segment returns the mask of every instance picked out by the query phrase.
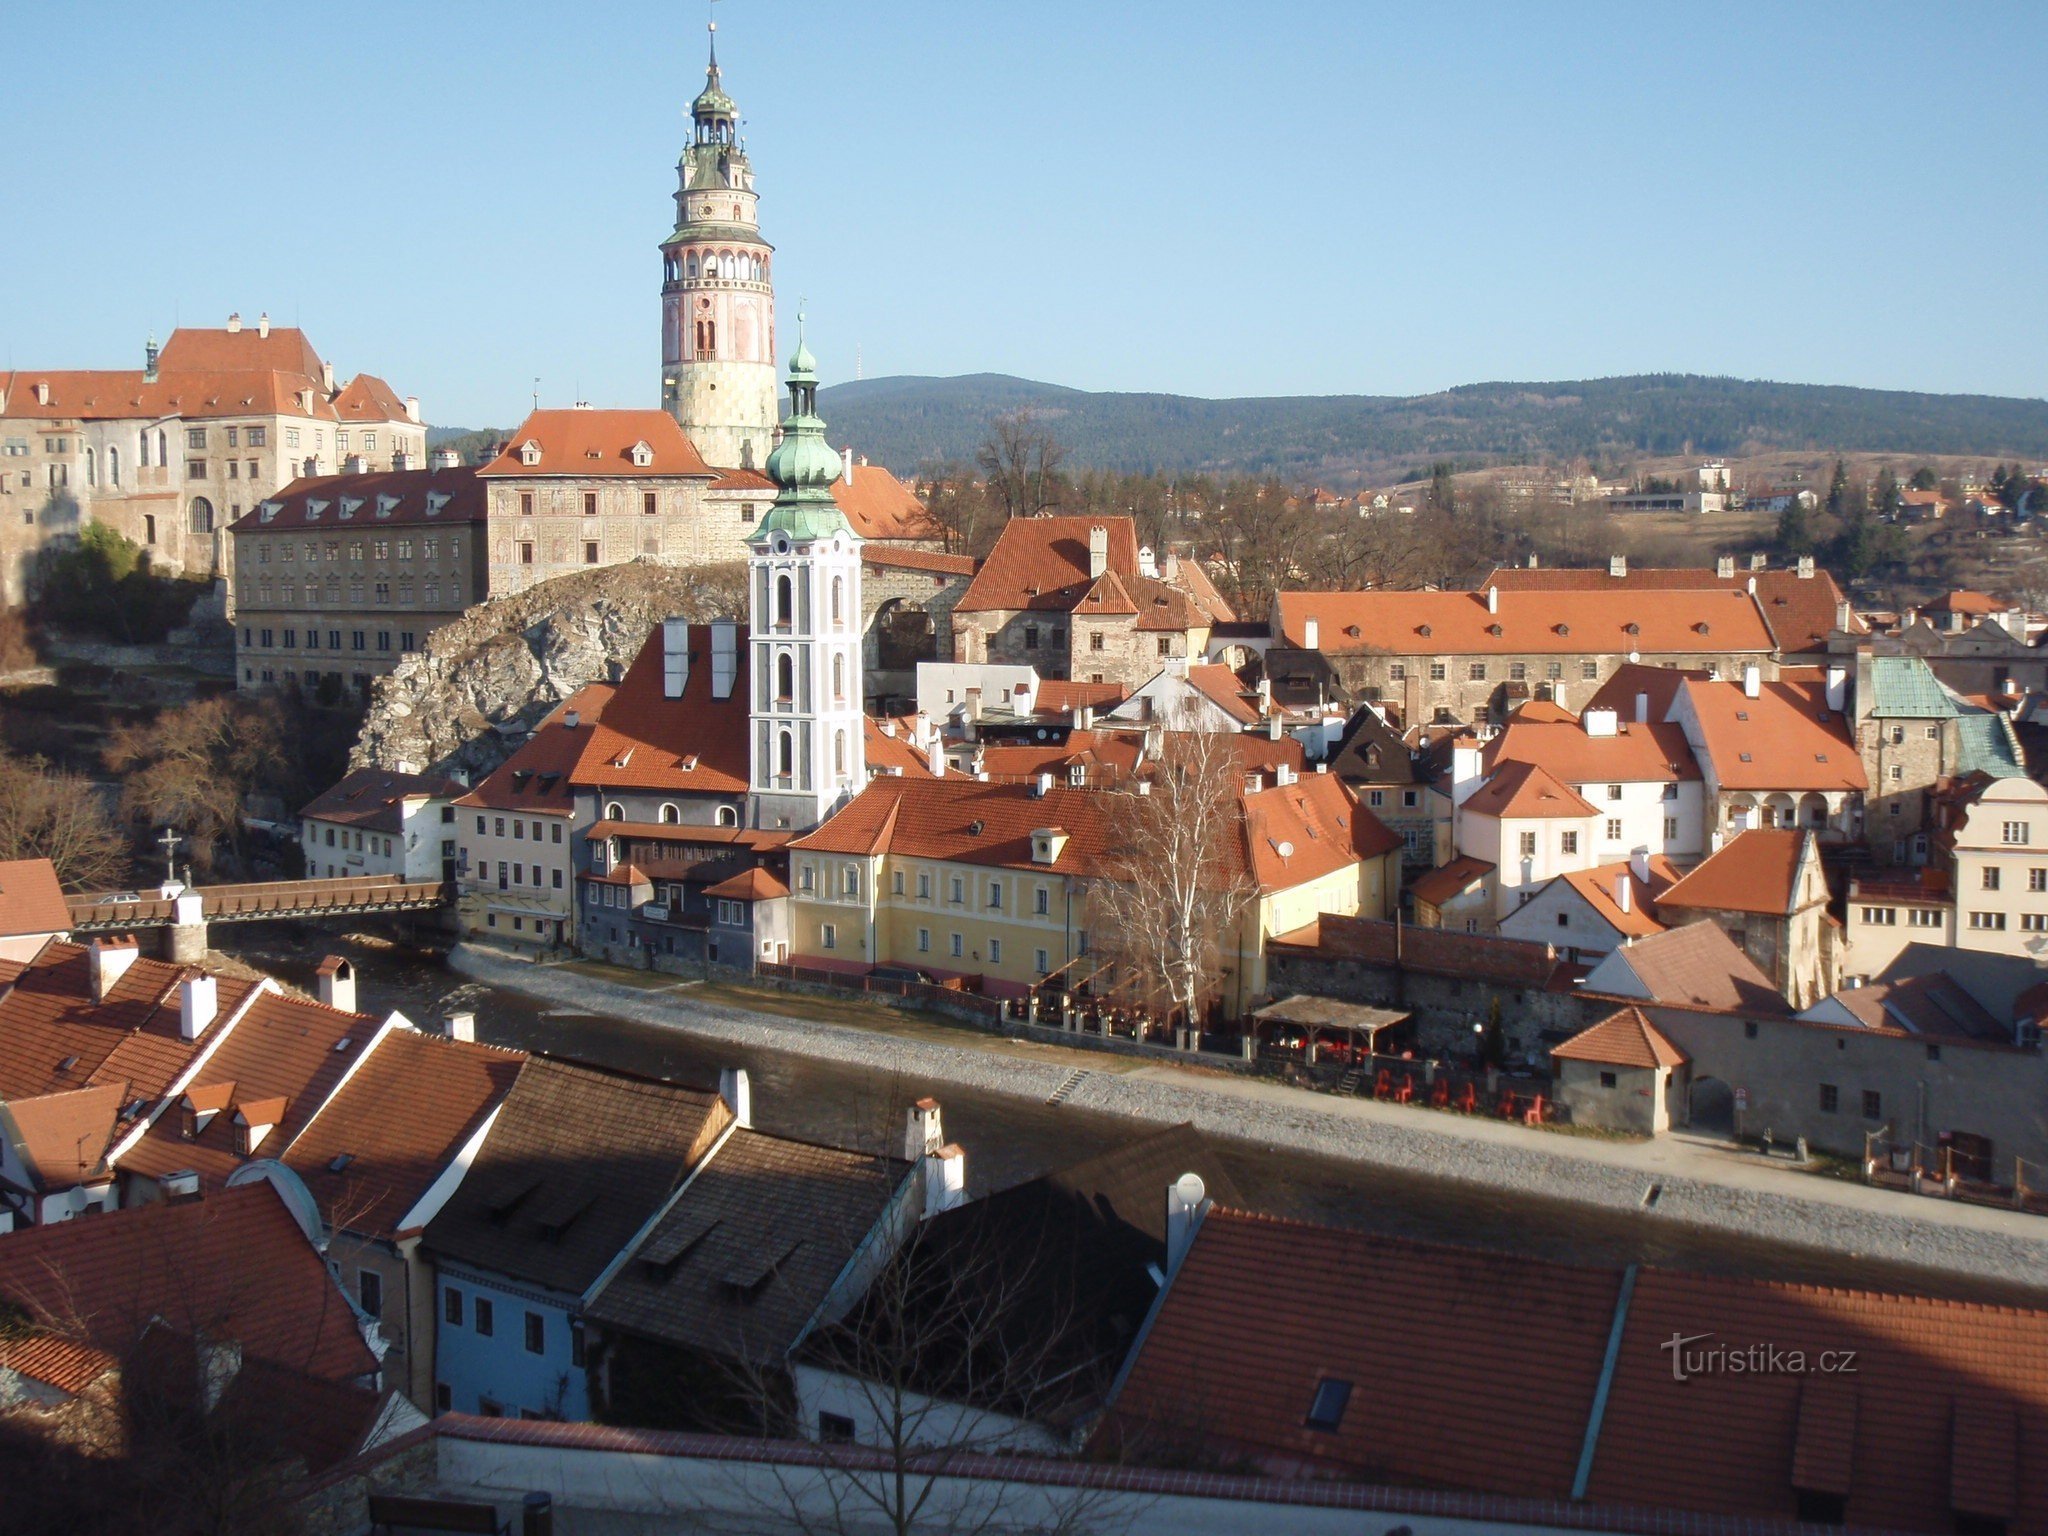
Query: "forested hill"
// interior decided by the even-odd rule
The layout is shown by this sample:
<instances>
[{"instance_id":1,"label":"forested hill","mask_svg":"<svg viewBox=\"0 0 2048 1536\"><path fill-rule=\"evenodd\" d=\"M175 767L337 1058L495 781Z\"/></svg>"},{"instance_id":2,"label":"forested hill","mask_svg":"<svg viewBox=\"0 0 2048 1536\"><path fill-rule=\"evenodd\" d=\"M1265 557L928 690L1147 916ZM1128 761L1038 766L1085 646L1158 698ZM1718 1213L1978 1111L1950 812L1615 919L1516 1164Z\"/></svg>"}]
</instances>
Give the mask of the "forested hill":
<instances>
[{"instance_id":1,"label":"forested hill","mask_svg":"<svg viewBox=\"0 0 2048 1536\"><path fill-rule=\"evenodd\" d=\"M1725 456L1796 450L2048 459L2048 400L1944 395L1682 375L1653 375L1570 382L1477 384L1419 397L1313 396L1213 400L1165 394L1086 392L994 373L948 378L901 376L837 384L820 392L832 439L904 473L932 461L969 460L997 415L1027 407L1040 415L1067 449L1069 468L1266 473L1294 481L1386 480L1444 458L1472 468L1486 463L1682 454Z\"/></svg>"}]
</instances>

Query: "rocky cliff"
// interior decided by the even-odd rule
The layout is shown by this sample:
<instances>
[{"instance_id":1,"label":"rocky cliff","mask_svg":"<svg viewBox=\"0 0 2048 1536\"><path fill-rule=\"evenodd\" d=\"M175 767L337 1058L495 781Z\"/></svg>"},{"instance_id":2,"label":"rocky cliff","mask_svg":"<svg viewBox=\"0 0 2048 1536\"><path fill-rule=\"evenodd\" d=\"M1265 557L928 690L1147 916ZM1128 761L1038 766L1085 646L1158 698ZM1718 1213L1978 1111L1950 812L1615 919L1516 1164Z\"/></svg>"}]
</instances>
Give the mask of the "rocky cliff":
<instances>
[{"instance_id":1,"label":"rocky cliff","mask_svg":"<svg viewBox=\"0 0 2048 1536\"><path fill-rule=\"evenodd\" d=\"M554 705L587 683L616 680L662 618L680 617L695 623L745 612L744 565L680 568L638 561L557 578L484 603L430 636L427 645L378 682L350 766L376 765L401 771L457 773L475 782L502 762Z\"/></svg>"}]
</instances>

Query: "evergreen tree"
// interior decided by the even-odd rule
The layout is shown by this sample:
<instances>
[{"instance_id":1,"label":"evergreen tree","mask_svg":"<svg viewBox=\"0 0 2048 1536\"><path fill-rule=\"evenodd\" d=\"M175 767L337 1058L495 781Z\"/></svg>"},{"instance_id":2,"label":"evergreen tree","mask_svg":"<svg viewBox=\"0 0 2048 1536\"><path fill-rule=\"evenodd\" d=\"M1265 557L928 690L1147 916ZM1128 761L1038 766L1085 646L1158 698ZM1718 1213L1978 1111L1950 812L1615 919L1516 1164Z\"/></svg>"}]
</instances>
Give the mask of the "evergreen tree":
<instances>
[{"instance_id":1,"label":"evergreen tree","mask_svg":"<svg viewBox=\"0 0 2048 1536\"><path fill-rule=\"evenodd\" d=\"M1888 467L1880 471L1875 489L1875 510L1879 518L1886 523L1896 522L1903 506L1901 488L1894 472Z\"/></svg>"},{"instance_id":2,"label":"evergreen tree","mask_svg":"<svg viewBox=\"0 0 2048 1536\"><path fill-rule=\"evenodd\" d=\"M1930 466L1923 465L1915 470L1909 481L1910 488L1919 491L1935 490L1938 485L1938 476Z\"/></svg>"},{"instance_id":3,"label":"evergreen tree","mask_svg":"<svg viewBox=\"0 0 2048 1536\"><path fill-rule=\"evenodd\" d=\"M1780 554L1788 559L1814 553L1816 538L1812 517L1800 493L1795 493L1781 513L1777 527L1776 540Z\"/></svg>"},{"instance_id":4,"label":"evergreen tree","mask_svg":"<svg viewBox=\"0 0 2048 1536\"><path fill-rule=\"evenodd\" d=\"M1452 466L1449 462L1439 461L1432 465L1428 496L1428 504L1432 510L1444 516L1456 515L1457 507L1457 496Z\"/></svg>"},{"instance_id":5,"label":"evergreen tree","mask_svg":"<svg viewBox=\"0 0 2048 1536\"><path fill-rule=\"evenodd\" d=\"M1825 509L1830 518L1839 519L1847 514L1848 484L1845 462L1838 458L1834 466L1825 502Z\"/></svg>"}]
</instances>

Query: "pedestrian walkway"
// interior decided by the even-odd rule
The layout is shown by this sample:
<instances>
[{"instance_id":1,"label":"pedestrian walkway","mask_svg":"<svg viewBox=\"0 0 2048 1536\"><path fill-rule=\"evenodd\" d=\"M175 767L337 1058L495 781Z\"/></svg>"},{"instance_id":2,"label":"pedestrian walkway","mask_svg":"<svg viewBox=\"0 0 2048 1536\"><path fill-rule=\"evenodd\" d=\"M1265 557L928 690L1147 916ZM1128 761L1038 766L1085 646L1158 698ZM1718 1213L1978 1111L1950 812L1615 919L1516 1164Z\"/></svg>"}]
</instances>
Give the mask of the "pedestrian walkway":
<instances>
[{"instance_id":1,"label":"pedestrian walkway","mask_svg":"<svg viewBox=\"0 0 2048 1536\"><path fill-rule=\"evenodd\" d=\"M2048 1269L2048 1221L2014 1211L1908 1195L1764 1161L1740 1149L1683 1135L1633 1142L1566 1134L1487 1117L1318 1093L1191 1062L1185 1066L995 1036L881 1009L864 1009L858 1023L832 1002L731 986L653 991L597 967L545 968L466 944L449 957L456 970L552 1003L769 1049L822 1057L940 1082L1159 1123L1191 1122L1207 1133L1514 1191L1868 1257L2038 1285Z\"/></svg>"}]
</instances>

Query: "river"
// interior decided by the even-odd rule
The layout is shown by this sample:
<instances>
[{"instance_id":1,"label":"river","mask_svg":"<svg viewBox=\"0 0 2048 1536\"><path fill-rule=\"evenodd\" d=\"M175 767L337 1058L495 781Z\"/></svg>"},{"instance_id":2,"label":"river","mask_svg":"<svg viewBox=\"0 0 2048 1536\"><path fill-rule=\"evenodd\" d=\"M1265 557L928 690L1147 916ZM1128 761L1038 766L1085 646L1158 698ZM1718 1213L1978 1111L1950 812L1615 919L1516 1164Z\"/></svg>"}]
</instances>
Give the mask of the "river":
<instances>
[{"instance_id":1,"label":"river","mask_svg":"<svg viewBox=\"0 0 2048 1536\"><path fill-rule=\"evenodd\" d=\"M553 1008L516 992L484 985L452 972L431 952L268 924L214 927L217 948L308 990L320 955L343 952L357 962L359 1009L380 1014L395 1007L424 1027L461 1008L475 1012L478 1040L709 1086L723 1066L744 1066L753 1081L753 1120L763 1130L817 1142L870 1146L887 1143L904 1105L928 1092L942 1101L946 1136L966 1149L971 1190L999 1188L1146 1134L1150 1127L1109 1115L899 1077L780 1051L738 1047L637 1021ZM2020 1305L2048 1306L2048 1284L2033 1288L1680 1226L1647 1214L1615 1212L1219 1139L1218 1153L1247 1203L1269 1213L1400 1236L1510 1251L1561 1261L1608 1265L1633 1261L1664 1267L1818 1284L1893 1290Z\"/></svg>"}]
</instances>

